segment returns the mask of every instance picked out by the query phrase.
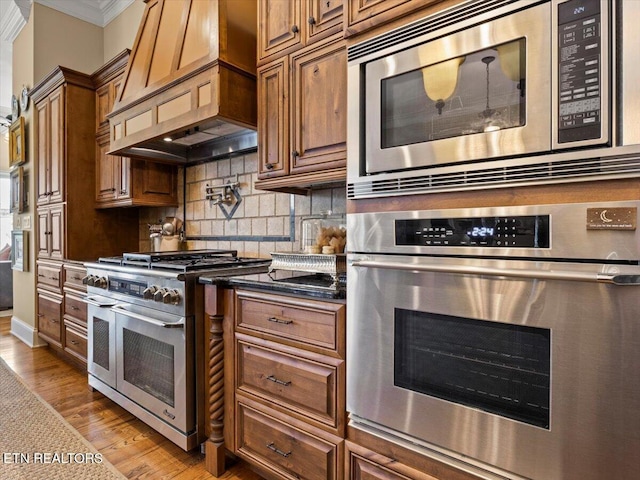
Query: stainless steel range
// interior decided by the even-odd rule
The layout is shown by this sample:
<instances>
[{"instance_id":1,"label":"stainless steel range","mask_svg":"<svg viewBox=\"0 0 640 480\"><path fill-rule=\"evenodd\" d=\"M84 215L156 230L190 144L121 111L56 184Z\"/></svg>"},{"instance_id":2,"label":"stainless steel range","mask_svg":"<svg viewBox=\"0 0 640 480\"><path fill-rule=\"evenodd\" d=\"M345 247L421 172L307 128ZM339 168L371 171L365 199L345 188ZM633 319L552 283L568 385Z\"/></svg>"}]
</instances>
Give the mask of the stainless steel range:
<instances>
[{"instance_id":1,"label":"stainless steel range","mask_svg":"<svg viewBox=\"0 0 640 480\"><path fill-rule=\"evenodd\" d=\"M198 393L204 377L203 326L203 287L197 283L201 273L225 275L265 272L270 260L237 257L234 250L198 250L191 251L148 253L128 253L120 257L101 258L96 262L86 263L87 275L84 280L87 286L88 322L89 341L88 350L89 385L99 391L148 424L185 450L190 450L204 440L203 395Z\"/></svg>"}]
</instances>

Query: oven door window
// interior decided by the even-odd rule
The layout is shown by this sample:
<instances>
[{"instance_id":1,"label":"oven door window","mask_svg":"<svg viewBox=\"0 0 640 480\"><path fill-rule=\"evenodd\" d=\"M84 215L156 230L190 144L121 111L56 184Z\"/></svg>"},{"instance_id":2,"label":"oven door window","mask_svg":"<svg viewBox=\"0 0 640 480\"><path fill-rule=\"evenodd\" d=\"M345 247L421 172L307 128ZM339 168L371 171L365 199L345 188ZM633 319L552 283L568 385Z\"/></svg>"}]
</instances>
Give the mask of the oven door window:
<instances>
[{"instance_id":1,"label":"oven door window","mask_svg":"<svg viewBox=\"0 0 640 480\"><path fill-rule=\"evenodd\" d=\"M460 136L524 126L526 98L525 83L526 74L525 57L525 39L513 41L386 78L381 80L381 149L390 148ZM431 48L426 45L418 48L418 56L422 58L420 48Z\"/></svg>"},{"instance_id":2,"label":"oven door window","mask_svg":"<svg viewBox=\"0 0 640 480\"><path fill-rule=\"evenodd\" d=\"M175 388L174 373L175 357L173 345L155 339L131 330L123 328L123 336L124 380L169 406L175 407L175 400L174 396Z\"/></svg>"},{"instance_id":3,"label":"oven door window","mask_svg":"<svg viewBox=\"0 0 640 480\"><path fill-rule=\"evenodd\" d=\"M549 428L550 418L550 330L517 325L497 323L396 308L394 328L394 385L455 403L468 406L540 427Z\"/></svg>"}]
</instances>

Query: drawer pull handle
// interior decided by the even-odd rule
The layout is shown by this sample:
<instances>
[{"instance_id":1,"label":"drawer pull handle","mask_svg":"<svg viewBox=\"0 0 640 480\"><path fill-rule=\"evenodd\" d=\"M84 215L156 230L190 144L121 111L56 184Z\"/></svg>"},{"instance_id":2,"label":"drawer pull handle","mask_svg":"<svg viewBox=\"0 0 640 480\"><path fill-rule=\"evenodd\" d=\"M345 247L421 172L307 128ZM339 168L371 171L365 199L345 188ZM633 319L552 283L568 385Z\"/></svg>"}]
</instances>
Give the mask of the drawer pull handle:
<instances>
[{"instance_id":1,"label":"drawer pull handle","mask_svg":"<svg viewBox=\"0 0 640 480\"><path fill-rule=\"evenodd\" d=\"M291 385L291 381L283 381L278 379L274 376L272 375L270 375L265 378L270 381L271 381L280 385L286 386L290 386Z\"/></svg>"},{"instance_id":2,"label":"drawer pull handle","mask_svg":"<svg viewBox=\"0 0 640 480\"><path fill-rule=\"evenodd\" d=\"M78 307L74 305L70 305L70 308L73 310L79 310L79 308Z\"/></svg>"},{"instance_id":3,"label":"drawer pull handle","mask_svg":"<svg viewBox=\"0 0 640 480\"><path fill-rule=\"evenodd\" d=\"M73 345L79 345L79 342L75 340L71 340L70 343Z\"/></svg>"},{"instance_id":4,"label":"drawer pull handle","mask_svg":"<svg viewBox=\"0 0 640 480\"><path fill-rule=\"evenodd\" d=\"M293 321L291 320L283 320L276 317L271 317L267 319L270 322L288 325L293 323Z\"/></svg>"},{"instance_id":5,"label":"drawer pull handle","mask_svg":"<svg viewBox=\"0 0 640 480\"><path fill-rule=\"evenodd\" d=\"M267 443L266 447L276 453L286 458L286 457L290 456L292 452L291 451L287 452L285 452L279 449L275 446L274 442L272 442L268 444Z\"/></svg>"}]
</instances>

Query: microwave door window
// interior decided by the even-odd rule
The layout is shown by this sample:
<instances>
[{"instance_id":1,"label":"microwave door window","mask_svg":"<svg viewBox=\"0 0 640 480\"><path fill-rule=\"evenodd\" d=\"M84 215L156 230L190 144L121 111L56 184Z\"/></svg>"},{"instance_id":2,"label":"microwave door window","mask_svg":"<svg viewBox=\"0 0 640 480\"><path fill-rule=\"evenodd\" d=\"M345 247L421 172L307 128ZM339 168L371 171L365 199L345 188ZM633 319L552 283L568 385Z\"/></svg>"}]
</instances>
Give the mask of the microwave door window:
<instances>
[{"instance_id":1,"label":"microwave door window","mask_svg":"<svg viewBox=\"0 0 640 480\"><path fill-rule=\"evenodd\" d=\"M525 39L520 39L476 52L419 68L381 80L381 149L390 148L523 126L525 122L526 85ZM429 46L417 47L418 57L423 57L427 54L419 49ZM420 65L427 63L420 59Z\"/></svg>"}]
</instances>

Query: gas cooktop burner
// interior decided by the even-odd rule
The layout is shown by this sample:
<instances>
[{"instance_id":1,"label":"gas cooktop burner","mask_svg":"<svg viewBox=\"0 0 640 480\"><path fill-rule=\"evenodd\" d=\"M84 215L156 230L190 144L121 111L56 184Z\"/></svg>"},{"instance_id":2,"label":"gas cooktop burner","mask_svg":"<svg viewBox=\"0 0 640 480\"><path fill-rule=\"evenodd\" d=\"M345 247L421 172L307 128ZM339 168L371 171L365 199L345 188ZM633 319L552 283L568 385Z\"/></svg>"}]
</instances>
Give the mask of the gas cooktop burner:
<instances>
[{"instance_id":1,"label":"gas cooktop burner","mask_svg":"<svg viewBox=\"0 0 640 480\"><path fill-rule=\"evenodd\" d=\"M161 270L184 272L219 269L250 265L267 265L271 260L256 258L245 258L237 257L237 250L192 250L190 251L146 252L125 253L122 257L103 257L98 260L99 263Z\"/></svg>"}]
</instances>

